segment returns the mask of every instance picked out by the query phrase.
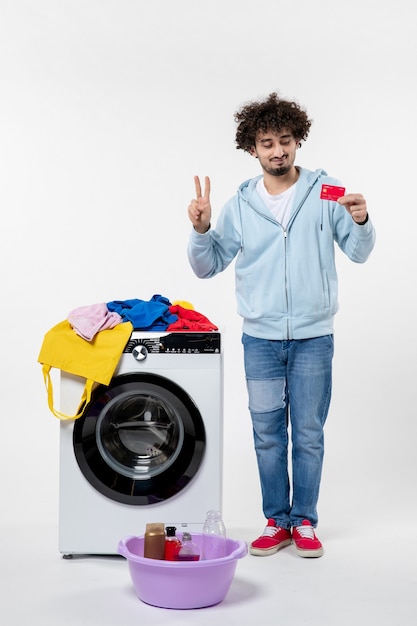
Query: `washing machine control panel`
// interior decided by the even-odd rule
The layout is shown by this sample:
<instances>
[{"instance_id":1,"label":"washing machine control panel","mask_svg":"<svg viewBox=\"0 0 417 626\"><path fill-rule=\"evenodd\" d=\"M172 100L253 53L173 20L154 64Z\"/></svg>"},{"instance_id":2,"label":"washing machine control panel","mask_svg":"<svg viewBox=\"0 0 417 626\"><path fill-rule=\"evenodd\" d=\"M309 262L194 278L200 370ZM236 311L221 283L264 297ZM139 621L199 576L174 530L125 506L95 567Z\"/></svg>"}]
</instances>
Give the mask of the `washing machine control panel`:
<instances>
[{"instance_id":1,"label":"washing machine control panel","mask_svg":"<svg viewBox=\"0 0 417 626\"><path fill-rule=\"evenodd\" d=\"M146 359L148 353L155 354L219 354L221 350L220 332L175 332L159 336L148 336L134 331L124 350L125 353L132 353L135 359L139 361Z\"/></svg>"}]
</instances>

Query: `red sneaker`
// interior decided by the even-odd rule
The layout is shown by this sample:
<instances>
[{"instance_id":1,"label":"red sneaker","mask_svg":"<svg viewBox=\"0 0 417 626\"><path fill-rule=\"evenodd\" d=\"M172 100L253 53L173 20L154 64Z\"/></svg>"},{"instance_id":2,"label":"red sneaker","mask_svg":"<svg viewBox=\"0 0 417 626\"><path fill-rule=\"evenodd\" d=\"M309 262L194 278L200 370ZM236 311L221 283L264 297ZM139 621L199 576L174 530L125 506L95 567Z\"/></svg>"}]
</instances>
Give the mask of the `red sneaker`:
<instances>
[{"instance_id":1,"label":"red sneaker","mask_svg":"<svg viewBox=\"0 0 417 626\"><path fill-rule=\"evenodd\" d=\"M292 535L293 542L295 543L297 554L302 557L321 557L323 554L323 548L321 543L315 534L314 529L310 522L307 520L303 520L302 525L293 528Z\"/></svg>"},{"instance_id":2,"label":"red sneaker","mask_svg":"<svg viewBox=\"0 0 417 626\"><path fill-rule=\"evenodd\" d=\"M276 525L275 519L268 519L267 524L262 535L251 543L250 548L250 554L258 556L265 556L274 554L280 549L291 544L291 532Z\"/></svg>"}]
</instances>

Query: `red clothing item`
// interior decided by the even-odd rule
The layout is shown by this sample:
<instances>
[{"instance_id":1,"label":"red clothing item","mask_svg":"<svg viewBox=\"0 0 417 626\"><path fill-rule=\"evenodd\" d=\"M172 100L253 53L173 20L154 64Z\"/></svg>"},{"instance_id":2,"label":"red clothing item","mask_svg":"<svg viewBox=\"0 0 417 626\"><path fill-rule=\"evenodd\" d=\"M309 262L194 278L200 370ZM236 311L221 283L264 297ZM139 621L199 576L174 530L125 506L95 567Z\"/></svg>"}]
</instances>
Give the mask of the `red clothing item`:
<instances>
[{"instance_id":1,"label":"red clothing item","mask_svg":"<svg viewBox=\"0 0 417 626\"><path fill-rule=\"evenodd\" d=\"M182 330L201 331L207 331L218 330L218 327L213 324L209 319L197 311L185 308L179 305L172 305L168 307L170 312L178 316L178 320L168 325L167 331L178 331Z\"/></svg>"}]
</instances>

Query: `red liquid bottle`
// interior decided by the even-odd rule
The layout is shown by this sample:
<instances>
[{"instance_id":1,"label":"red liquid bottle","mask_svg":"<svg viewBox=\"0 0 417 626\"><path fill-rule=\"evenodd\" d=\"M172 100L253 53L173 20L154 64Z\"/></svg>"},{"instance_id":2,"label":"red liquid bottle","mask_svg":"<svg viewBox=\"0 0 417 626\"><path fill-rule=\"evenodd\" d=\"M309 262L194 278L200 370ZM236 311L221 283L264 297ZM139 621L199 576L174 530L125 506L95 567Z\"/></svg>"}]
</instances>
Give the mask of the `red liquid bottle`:
<instances>
[{"instance_id":1,"label":"red liquid bottle","mask_svg":"<svg viewBox=\"0 0 417 626\"><path fill-rule=\"evenodd\" d=\"M176 534L176 527L172 526L167 526L166 529L165 547L164 558L170 561L177 560L176 558L181 547L181 543Z\"/></svg>"}]
</instances>

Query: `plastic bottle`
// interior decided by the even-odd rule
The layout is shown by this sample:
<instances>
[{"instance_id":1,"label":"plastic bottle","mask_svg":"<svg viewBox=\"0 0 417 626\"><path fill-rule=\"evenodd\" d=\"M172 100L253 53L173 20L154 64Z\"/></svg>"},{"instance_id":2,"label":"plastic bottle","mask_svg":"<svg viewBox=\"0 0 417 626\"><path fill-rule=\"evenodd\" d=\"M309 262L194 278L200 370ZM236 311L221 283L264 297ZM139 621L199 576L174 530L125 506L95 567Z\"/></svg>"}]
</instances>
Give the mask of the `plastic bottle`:
<instances>
[{"instance_id":1,"label":"plastic bottle","mask_svg":"<svg viewBox=\"0 0 417 626\"><path fill-rule=\"evenodd\" d=\"M226 530L222 519L221 512L217 510L208 510L206 520L203 526L202 537L202 560L222 558L226 555Z\"/></svg>"},{"instance_id":2,"label":"plastic bottle","mask_svg":"<svg viewBox=\"0 0 417 626\"><path fill-rule=\"evenodd\" d=\"M176 527L172 526L167 526L166 528L165 549L165 553L164 558L171 561L175 560L181 546L181 542L176 535Z\"/></svg>"},{"instance_id":3,"label":"plastic bottle","mask_svg":"<svg viewBox=\"0 0 417 626\"><path fill-rule=\"evenodd\" d=\"M163 523L147 523L144 538L144 557L156 559L164 559L165 545L165 528Z\"/></svg>"},{"instance_id":4,"label":"plastic bottle","mask_svg":"<svg viewBox=\"0 0 417 626\"><path fill-rule=\"evenodd\" d=\"M191 534L185 531L182 536L182 544L177 555L175 560L182 561L198 561L200 558L200 552L199 548L196 543L193 542Z\"/></svg>"}]
</instances>

